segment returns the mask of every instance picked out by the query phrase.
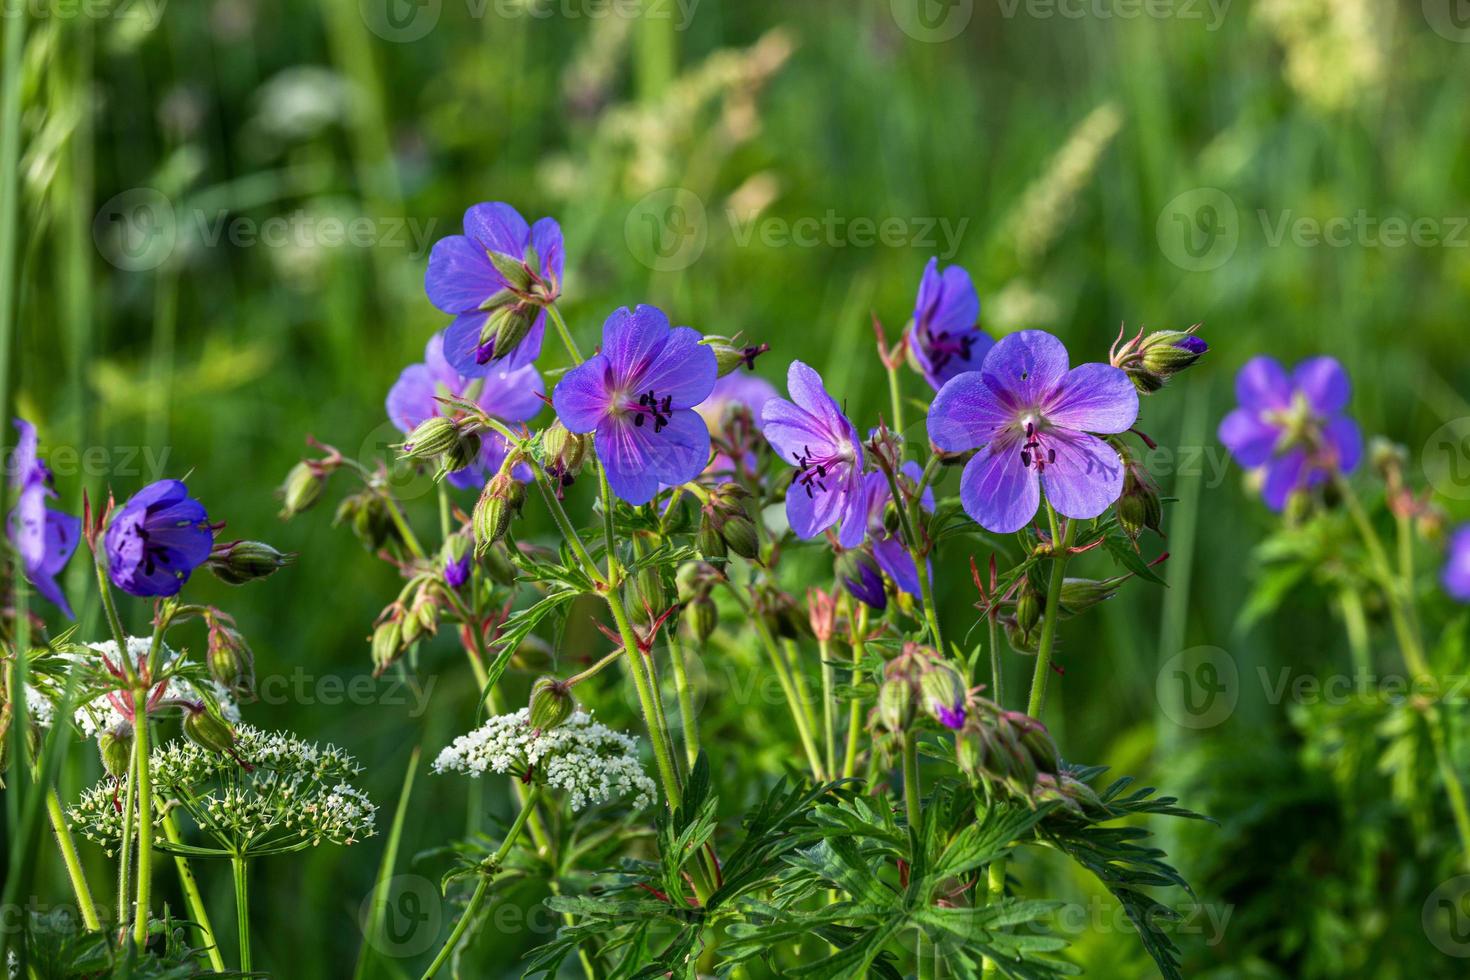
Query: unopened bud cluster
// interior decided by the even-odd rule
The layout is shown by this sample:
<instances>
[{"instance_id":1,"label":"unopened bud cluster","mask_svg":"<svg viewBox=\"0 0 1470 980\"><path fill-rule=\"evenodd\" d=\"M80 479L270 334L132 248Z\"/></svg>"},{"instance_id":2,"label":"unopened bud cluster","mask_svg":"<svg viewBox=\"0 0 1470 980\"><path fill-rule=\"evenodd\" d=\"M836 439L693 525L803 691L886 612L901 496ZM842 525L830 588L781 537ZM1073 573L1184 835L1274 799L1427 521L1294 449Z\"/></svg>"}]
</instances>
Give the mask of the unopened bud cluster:
<instances>
[{"instance_id":1,"label":"unopened bud cluster","mask_svg":"<svg viewBox=\"0 0 1470 980\"><path fill-rule=\"evenodd\" d=\"M1115 343L1111 357L1111 364L1125 372L1141 394L1151 394L1161 389L1174 376L1194 365L1209 349L1208 344L1194 333L1195 326L1185 330L1163 330L1144 335L1143 331L1125 343Z\"/></svg>"},{"instance_id":2,"label":"unopened bud cluster","mask_svg":"<svg viewBox=\"0 0 1470 980\"><path fill-rule=\"evenodd\" d=\"M965 722L969 697L963 674L931 648L908 642L900 654L885 665L883 681L879 689L876 716L877 723L891 733L902 733L911 728L920 717L927 717L951 729L959 729Z\"/></svg>"}]
</instances>

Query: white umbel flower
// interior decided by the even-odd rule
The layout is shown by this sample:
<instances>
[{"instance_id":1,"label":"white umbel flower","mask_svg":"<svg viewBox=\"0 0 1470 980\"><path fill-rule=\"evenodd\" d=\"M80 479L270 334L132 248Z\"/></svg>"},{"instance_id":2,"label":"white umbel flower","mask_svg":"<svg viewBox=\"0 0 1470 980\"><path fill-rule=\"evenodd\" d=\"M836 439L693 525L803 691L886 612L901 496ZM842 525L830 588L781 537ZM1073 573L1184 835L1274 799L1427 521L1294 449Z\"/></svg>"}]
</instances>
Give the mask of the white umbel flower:
<instances>
[{"instance_id":1,"label":"white umbel flower","mask_svg":"<svg viewBox=\"0 0 1470 980\"><path fill-rule=\"evenodd\" d=\"M247 725L238 725L233 755L215 753L183 739L155 748L150 757L150 773L155 785L155 819L160 820L169 808L181 808L224 850L255 854L280 853L328 842L348 845L374 834L376 808L362 791L347 782L363 771L354 759L334 745L320 746L285 732L266 732ZM85 836L110 849L119 845L122 831L116 782L107 778L88 791L67 811L71 823Z\"/></svg>"},{"instance_id":2,"label":"white umbel flower","mask_svg":"<svg viewBox=\"0 0 1470 980\"><path fill-rule=\"evenodd\" d=\"M590 714L579 709L563 725L541 732L529 724L529 710L524 708L514 713L492 717L476 730L457 738L439 754L433 766L435 773L460 772L475 777L491 772L535 779L564 792L573 811L618 797L632 797L635 809L647 805L655 798L656 787L638 761L636 739L593 720Z\"/></svg>"}]
</instances>

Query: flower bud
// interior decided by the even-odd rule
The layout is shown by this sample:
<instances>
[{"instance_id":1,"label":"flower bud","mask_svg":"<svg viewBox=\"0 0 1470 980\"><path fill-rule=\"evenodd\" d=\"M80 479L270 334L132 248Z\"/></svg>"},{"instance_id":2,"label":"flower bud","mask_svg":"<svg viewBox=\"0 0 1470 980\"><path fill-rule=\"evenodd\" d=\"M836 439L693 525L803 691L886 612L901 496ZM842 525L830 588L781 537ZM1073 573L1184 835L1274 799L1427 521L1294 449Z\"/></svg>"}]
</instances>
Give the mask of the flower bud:
<instances>
[{"instance_id":1,"label":"flower bud","mask_svg":"<svg viewBox=\"0 0 1470 980\"><path fill-rule=\"evenodd\" d=\"M687 609L691 631L697 640L702 644L706 642L718 626L719 618L717 605L708 594L704 593L696 596L688 602Z\"/></svg>"},{"instance_id":2,"label":"flower bud","mask_svg":"<svg viewBox=\"0 0 1470 980\"><path fill-rule=\"evenodd\" d=\"M459 437L452 446L441 458L438 476L462 470L478 461L483 440L479 433L460 428Z\"/></svg>"},{"instance_id":3,"label":"flower bud","mask_svg":"<svg viewBox=\"0 0 1470 980\"><path fill-rule=\"evenodd\" d=\"M759 537L754 523L743 512L727 518L720 527L720 535L729 551L747 560L755 560L759 554Z\"/></svg>"},{"instance_id":4,"label":"flower bud","mask_svg":"<svg viewBox=\"0 0 1470 980\"><path fill-rule=\"evenodd\" d=\"M557 727L569 719L575 709L575 702L569 685L550 676L543 676L534 681L529 700L529 722L532 728L539 731L546 731Z\"/></svg>"},{"instance_id":5,"label":"flower bud","mask_svg":"<svg viewBox=\"0 0 1470 980\"><path fill-rule=\"evenodd\" d=\"M753 370L755 359L762 354L768 352L770 348L769 344L751 345L740 344L733 338L711 335L704 338L703 343L712 349L716 358L717 376L722 377L731 373L743 366Z\"/></svg>"},{"instance_id":6,"label":"flower bud","mask_svg":"<svg viewBox=\"0 0 1470 980\"><path fill-rule=\"evenodd\" d=\"M1028 754L1038 771L1056 774L1060 766L1060 759L1057 747L1045 725L1036 719L1017 711L1004 712L1005 719L1016 733L1018 743Z\"/></svg>"},{"instance_id":7,"label":"flower bud","mask_svg":"<svg viewBox=\"0 0 1470 980\"><path fill-rule=\"evenodd\" d=\"M254 688L254 664L253 653L242 634L220 614L205 614L208 625L206 659L211 678L237 698L242 699L252 696Z\"/></svg>"},{"instance_id":8,"label":"flower bud","mask_svg":"<svg viewBox=\"0 0 1470 980\"><path fill-rule=\"evenodd\" d=\"M829 641L834 633L836 618L836 594L813 588L808 590L808 610L809 622L813 633L819 641Z\"/></svg>"},{"instance_id":9,"label":"flower bud","mask_svg":"<svg viewBox=\"0 0 1470 980\"><path fill-rule=\"evenodd\" d=\"M240 585L253 580L266 578L281 568L294 562L295 555L280 552L268 544L256 541L241 540L225 544L215 544L207 563L208 567L220 580L232 585Z\"/></svg>"},{"instance_id":10,"label":"flower bud","mask_svg":"<svg viewBox=\"0 0 1470 980\"><path fill-rule=\"evenodd\" d=\"M967 693L963 678L953 666L936 658L926 664L920 676L920 690L925 708L934 719L953 731L963 726L965 715L965 704Z\"/></svg>"},{"instance_id":11,"label":"flower bud","mask_svg":"<svg viewBox=\"0 0 1470 980\"><path fill-rule=\"evenodd\" d=\"M374 676L380 675L397 660L405 648L402 641L403 633L400 613L395 613L376 626L371 638L371 654L374 666Z\"/></svg>"},{"instance_id":12,"label":"flower bud","mask_svg":"<svg viewBox=\"0 0 1470 980\"><path fill-rule=\"evenodd\" d=\"M470 578L471 544L464 535L456 533L449 536L445 541L441 551L441 560L443 564L443 573L445 584L451 589L460 589Z\"/></svg>"},{"instance_id":13,"label":"flower bud","mask_svg":"<svg viewBox=\"0 0 1470 980\"><path fill-rule=\"evenodd\" d=\"M715 524L713 519L707 511L701 514L700 524L696 536L696 548L702 557L709 561L720 561L725 559L727 555L727 545Z\"/></svg>"},{"instance_id":14,"label":"flower bud","mask_svg":"<svg viewBox=\"0 0 1470 980\"><path fill-rule=\"evenodd\" d=\"M423 421L409 434L402 447L402 458L413 460L426 460L435 459L454 449L460 442L459 426L452 420L436 414Z\"/></svg>"},{"instance_id":15,"label":"flower bud","mask_svg":"<svg viewBox=\"0 0 1470 980\"><path fill-rule=\"evenodd\" d=\"M1069 616L1077 615L1116 595L1127 577L1115 577L1110 579L1098 580L1079 578L1065 578L1060 593L1060 604L1064 613Z\"/></svg>"},{"instance_id":16,"label":"flower bud","mask_svg":"<svg viewBox=\"0 0 1470 980\"><path fill-rule=\"evenodd\" d=\"M882 612L886 607L887 600L882 573L875 560L865 549L842 551L836 562L835 574L850 594L876 611Z\"/></svg>"},{"instance_id":17,"label":"flower bud","mask_svg":"<svg viewBox=\"0 0 1470 980\"><path fill-rule=\"evenodd\" d=\"M1150 394L1159 390L1175 375L1194 365L1210 349L1205 341L1194 334L1192 329L1183 331L1175 330L1156 331L1145 337L1142 331L1124 345L1115 345L1111 359L1112 364L1125 372L1141 394Z\"/></svg>"},{"instance_id":18,"label":"flower bud","mask_svg":"<svg viewBox=\"0 0 1470 980\"><path fill-rule=\"evenodd\" d=\"M183 732L188 739L204 749L221 754L233 752L235 738L232 726L201 705L186 711L182 725Z\"/></svg>"},{"instance_id":19,"label":"flower bud","mask_svg":"<svg viewBox=\"0 0 1470 980\"><path fill-rule=\"evenodd\" d=\"M555 421L542 432L542 444L547 472L566 486L579 473L589 454L592 441L590 435L572 433L559 421Z\"/></svg>"},{"instance_id":20,"label":"flower bud","mask_svg":"<svg viewBox=\"0 0 1470 980\"><path fill-rule=\"evenodd\" d=\"M514 351L530 332L537 310L533 304L522 302L513 302L500 306L491 313L482 328L479 341L481 347L489 347L492 361L497 361Z\"/></svg>"},{"instance_id":21,"label":"flower bud","mask_svg":"<svg viewBox=\"0 0 1470 980\"><path fill-rule=\"evenodd\" d=\"M1042 613L1042 606L1040 596L1028 576L1022 581L1016 602L1016 627L1022 634L1030 635L1040 621Z\"/></svg>"},{"instance_id":22,"label":"flower bud","mask_svg":"<svg viewBox=\"0 0 1470 980\"><path fill-rule=\"evenodd\" d=\"M1009 644L1016 652L1029 655L1037 655L1039 648L1039 636L1035 630L1022 630L1013 618L1002 619L1003 630Z\"/></svg>"},{"instance_id":23,"label":"flower bud","mask_svg":"<svg viewBox=\"0 0 1470 980\"><path fill-rule=\"evenodd\" d=\"M1148 472L1129 455L1125 455L1125 476L1123 490L1116 507L1119 525L1135 542L1145 528L1161 534L1162 510L1160 496L1157 488Z\"/></svg>"},{"instance_id":24,"label":"flower bud","mask_svg":"<svg viewBox=\"0 0 1470 980\"><path fill-rule=\"evenodd\" d=\"M708 563L696 561L691 561L683 563L676 572L675 579L678 600L685 604L697 595L707 595L720 577L718 571Z\"/></svg>"},{"instance_id":25,"label":"flower bud","mask_svg":"<svg viewBox=\"0 0 1470 980\"><path fill-rule=\"evenodd\" d=\"M398 533L383 497L372 490L364 490L346 498L339 504L334 519L334 526L346 523L366 549L376 551L384 547Z\"/></svg>"},{"instance_id":26,"label":"flower bud","mask_svg":"<svg viewBox=\"0 0 1470 980\"><path fill-rule=\"evenodd\" d=\"M133 752L134 734L131 725L125 721L100 732L97 737L98 751L105 769L109 775L121 779L128 773Z\"/></svg>"},{"instance_id":27,"label":"flower bud","mask_svg":"<svg viewBox=\"0 0 1470 980\"><path fill-rule=\"evenodd\" d=\"M521 258L493 250L487 250L488 259L504 281L511 289L521 293L529 291L531 284L531 273Z\"/></svg>"},{"instance_id":28,"label":"flower bud","mask_svg":"<svg viewBox=\"0 0 1470 980\"><path fill-rule=\"evenodd\" d=\"M914 715L912 682L906 677L900 676L893 676L885 679L879 689L877 703L877 717L884 728L893 733L902 733L912 722Z\"/></svg>"},{"instance_id":29,"label":"flower bud","mask_svg":"<svg viewBox=\"0 0 1470 980\"><path fill-rule=\"evenodd\" d=\"M294 465L276 492L283 502L280 516L284 519L289 519L308 510L317 503L324 491L328 471L318 464L303 460Z\"/></svg>"},{"instance_id":30,"label":"flower bud","mask_svg":"<svg viewBox=\"0 0 1470 980\"><path fill-rule=\"evenodd\" d=\"M477 554L481 554L494 543L502 539L508 529L512 516L519 512L525 498L525 488L511 476L508 467L503 468L487 482L475 506L472 516L472 524Z\"/></svg>"}]
</instances>

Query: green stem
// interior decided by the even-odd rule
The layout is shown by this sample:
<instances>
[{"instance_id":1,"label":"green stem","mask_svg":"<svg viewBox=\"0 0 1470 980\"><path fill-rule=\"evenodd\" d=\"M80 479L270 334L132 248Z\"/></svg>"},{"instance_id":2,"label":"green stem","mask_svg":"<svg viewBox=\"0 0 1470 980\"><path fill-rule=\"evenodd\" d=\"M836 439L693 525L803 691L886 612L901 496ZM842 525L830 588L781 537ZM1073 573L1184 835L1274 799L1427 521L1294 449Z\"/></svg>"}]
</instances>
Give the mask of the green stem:
<instances>
[{"instance_id":1,"label":"green stem","mask_svg":"<svg viewBox=\"0 0 1470 980\"><path fill-rule=\"evenodd\" d=\"M553 304L546 308L550 318L562 342L566 348L575 365L581 365L585 360L571 335L570 331L557 305Z\"/></svg>"},{"instance_id":2,"label":"green stem","mask_svg":"<svg viewBox=\"0 0 1470 980\"><path fill-rule=\"evenodd\" d=\"M237 933L239 948L239 970L246 974L252 970L249 911L248 874L247 860L245 856L237 853L231 856L232 873L234 885L237 916Z\"/></svg>"},{"instance_id":3,"label":"green stem","mask_svg":"<svg viewBox=\"0 0 1470 980\"><path fill-rule=\"evenodd\" d=\"M903 409L900 380L897 365L885 368L887 377L890 399L890 408L893 418L893 431L901 436L904 431Z\"/></svg>"},{"instance_id":4,"label":"green stem","mask_svg":"<svg viewBox=\"0 0 1470 980\"><path fill-rule=\"evenodd\" d=\"M758 615L752 615L750 619L765 650L781 685L814 777L820 781L824 778L821 757L809 728L805 709L798 702L798 695L784 659L764 620ZM732 593L735 587L731 585Z\"/></svg>"},{"instance_id":5,"label":"green stem","mask_svg":"<svg viewBox=\"0 0 1470 980\"><path fill-rule=\"evenodd\" d=\"M1001 857L991 862L987 870L987 887L986 898L987 904L997 902L1004 898L1005 890L1007 858ZM986 956L982 969L982 978L994 977L998 971L998 964L993 960Z\"/></svg>"},{"instance_id":6,"label":"green stem","mask_svg":"<svg viewBox=\"0 0 1470 980\"><path fill-rule=\"evenodd\" d=\"M422 976L422 980L429 980L441 969L451 956L487 894L489 886L525 825L541 793L541 786L535 786L527 795L515 820L495 854L485 863L475 889L463 913L455 925L444 945Z\"/></svg>"},{"instance_id":7,"label":"green stem","mask_svg":"<svg viewBox=\"0 0 1470 980\"><path fill-rule=\"evenodd\" d=\"M381 495L393 523L404 543L414 557L424 559L428 556L398 504L391 494L384 491Z\"/></svg>"},{"instance_id":8,"label":"green stem","mask_svg":"<svg viewBox=\"0 0 1470 980\"><path fill-rule=\"evenodd\" d=\"M86 930L94 932L100 931L102 927L70 830L66 823L59 798L54 787L48 789L46 797L47 811Z\"/></svg>"},{"instance_id":9,"label":"green stem","mask_svg":"<svg viewBox=\"0 0 1470 980\"><path fill-rule=\"evenodd\" d=\"M1371 675L1371 657L1369 631L1362 599L1357 589L1350 585L1345 585L1339 591L1338 596L1339 604L1343 617L1355 670L1360 680Z\"/></svg>"},{"instance_id":10,"label":"green stem","mask_svg":"<svg viewBox=\"0 0 1470 980\"><path fill-rule=\"evenodd\" d=\"M918 578L925 621L936 650L943 654L944 650L937 610L931 586L926 557L910 514L908 505L899 485L896 472L885 468L884 472L889 484L891 497L898 515L903 536L910 555L915 564Z\"/></svg>"},{"instance_id":11,"label":"green stem","mask_svg":"<svg viewBox=\"0 0 1470 980\"><path fill-rule=\"evenodd\" d=\"M683 646L676 629L671 629L668 634L668 644L670 657L680 709L687 760L691 770L696 762L701 750L698 721L693 700L693 692L689 682Z\"/></svg>"},{"instance_id":12,"label":"green stem","mask_svg":"<svg viewBox=\"0 0 1470 980\"><path fill-rule=\"evenodd\" d=\"M119 616L105 566L105 550L98 550L94 564L102 604L109 627L118 650L118 657L125 679L131 684L137 682L136 666L129 654L126 634Z\"/></svg>"},{"instance_id":13,"label":"green stem","mask_svg":"<svg viewBox=\"0 0 1470 980\"><path fill-rule=\"evenodd\" d=\"M915 832L919 828L922 814L920 777L917 752L918 740L915 731L909 730L904 733L902 767L906 813L909 825Z\"/></svg>"},{"instance_id":14,"label":"green stem","mask_svg":"<svg viewBox=\"0 0 1470 980\"><path fill-rule=\"evenodd\" d=\"M122 829L118 863L117 900L117 917L120 936L127 936L127 926L131 923L132 896L131 860L133 840L137 759L135 754L130 757L127 783L121 820Z\"/></svg>"},{"instance_id":15,"label":"green stem","mask_svg":"<svg viewBox=\"0 0 1470 980\"><path fill-rule=\"evenodd\" d=\"M1044 705L1058 623L1060 616L1060 598L1071 547L1075 538L1077 522L1069 519L1061 543L1057 545L1057 517L1049 501L1046 505L1051 526L1053 547L1057 550L1053 557L1042 629L1027 710L1029 716L1039 719Z\"/></svg>"},{"instance_id":16,"label":"green stem","mask_svg":"<svg viewBox=\"0 0 1470 980\"><path fill-rule=\"evenodd\" d=\"M134 734L135 765L138 788L138 849L136 905L134 931L134 941L141 948L146 944L150 922L152 849L154 826L154 818L149 760L148 688L140 686L133 690Z\"/></svg>"},{"instance_id":17,"label":"green stem","mask_svg":"<svg viewBox=\"0 0 1470 980\"><path fill-rule=\"evenodd\" d=\"M846 748L842 772L843 778L850 778L855 775L857 755L862 727L862 701L856 690L860 670L864 655L868 621L868 607L859 601L853 628L852 660L853 664L853 675L851 681L854 691L849 703L849 716Z\"/></svg>"},{"instance_id":18,"label":"green stem","mask_svg":"<svg viewBox=\"0 0 1470 980\"><path fill-rule=\"evenodd\" d=\"M824 638L819 640L819 655L821 662L824 737L826 753L826 773L834 775L838 771L836 757L837 750L836 709L834 692L835 684L834 669L830 657L830 641Z\"/></svg>"},{"instance_id":19,"label":"green stem","mask_svg":"<svg viewBox=\"0 0 1470 980\"><path fill-rule=\"evenodd\" d=\"M226 967L196 879L186 856L182 854L174 854L174 860L191 919L199 929L211 967L217 973L225 973ZM172 810L163 817L163 830L168 841L174 844L183 843Z\"/></svg>"}]
</instances>

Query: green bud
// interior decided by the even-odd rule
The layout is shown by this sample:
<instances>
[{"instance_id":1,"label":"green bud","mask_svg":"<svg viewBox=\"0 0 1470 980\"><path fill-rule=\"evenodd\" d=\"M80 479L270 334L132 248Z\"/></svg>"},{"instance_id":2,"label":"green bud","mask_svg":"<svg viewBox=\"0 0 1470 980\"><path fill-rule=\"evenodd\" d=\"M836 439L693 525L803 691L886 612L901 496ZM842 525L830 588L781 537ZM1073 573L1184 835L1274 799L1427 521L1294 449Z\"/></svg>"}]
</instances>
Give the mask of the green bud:
<instances>
[{"instance_id":1,"label":"green bud","mask_svg":"<svg viewBox=\"0 0 1470 980\"><path fill-rule=\"evenodd\" d=\"M440 475L458 471L471 465L479 458L482 441L481 436L476 432L461 430L458 438L450 449L443 455L440 465Z\"/></svg>"},{"instance_id":2,"label":"green bud","mask_svg":"<svg viewBox=\"0 0 1470 980\"><path fill-rule=\"evenodd\" d=\"M1037 655L1039 648L1039 636L1034 630L1028 631L1022 631L1014 620L1003 620L1003 628L1009 644L1016 652L1029 655Z\"/></svg>"},{"instance_id":3,"label":"green bud","mask_svg":"<svg viewBox=\"0 0 1470 980\"><path fill-rule=\"evenodd\" d=\"M954 719L956 712L962 712L967 695L964 679L956 669L947 662L936 659L927 663L920 676L920 689L925 709L937 722L946 723L946 718Z\"/></svg>"},{"instance_id":4,"label":"green bud","mask_svg":"<svg viewBox=\"0 0 1470 980\"><path fill-rule=\"evenodd\" d=\"M877 716L883 727L892 733L902 733L911 723L914 717L913 688L909 678L901 676L895 676L885 679L879 689L877 703Z\"/></svg>"},{"instance_id":5,"label":"green bud","mask_svg":"<svg viewBox=\"0 0 1470 980\"><path fill-rule=\"evenodd\" d=\"M248 697L254 690L254 656L244 637L238 630L216 618L211 618L208 631L206 659L211 678L238 698Z\"/></svg>"},{"instance_id":6,"label":"green bud","mask_svg":"<svg viewBox=\"0 0 1470 980\"><path fill-rule=\"evenodd\" d=\"M426 460L435 459L455 448L460 440L459 428L454 421L438 414L427 419L414 428L405 441L402 447L402 458L414 460Z\"/></svg>"},{"instance_id":7,"label":"green bud","mask_svg":"<svg viewBox=\"0 0 1470 980\"><path fill-rule=\"evenodd\" d=\"M319 466L301 460L290 470L285 480L277 490L277 495L284 501L280 516L284 519L289 519L309 509L316 504L324 492L326 475Z\"/></svg>"},{"instance_id":8,"label":"green bud","mask_svg":"<svg viewBox=\"0 0 1470 980\"><path fill-rule=\"evenodd\" d=\"M701 644L707 642L718 626L719 618L717 605L706 592L697 596L691 600L686 607L692 633Z\"/></svg>"},{"instance_id":9,"label":"green bud","mask_svg":"<svg viewBox=\"0 0 1470 980\"><path fill-rule=\"evenodd\" d=\"M1125 455L1125 478L1122 494L1116 506L1116 511L1120 525L1135 542L1145 528L1161 534L1162 508L1159 492L1149 475L1130 455Z\"/></svg>"},{"instance_id":10,"label":"green bud","mask_svg":"<svg viewBox=\"0 0 1470 980\"><path fill-rule=\"evenodd\" d=\"M1067 616L1075 616L1113 597L1126 579L1121 576L1104 580L1096 580L1080 578L1070 578L1064 579L1060 595L1060 604Z\"/></svg>"},{"instance_id":11,"label":"green bud","mask_svg":"<svg viewBox=\"0 0 1470 980\"><path fill-rule=\"evenodd\" d=\"M1188 331L1158 331L1144 339L1142 365L1145 372L1166 380L1176 374L1194 365L1208 349L1205 342Z\"/></svg>"},{"instance_id":12,"label":"green bud","mask_svg":"<svg viewBox=\"0 0 1470 980\"><path fill-rule=\"evenodd\" d=\"M229 724L203 707L196 710L186 711L181 728L187 738L204 749L222 754L233 751L235 739L234 732Z\"/></svg>"},{"instance_id":13,"label":"green bud","mask_svg":"<svg viewBox=\"0 0 1470 980\"><path fill-rule=\"evenodd\" d=\"M1028 578L1022 584L1016 602L1016 625L1021 632L1028 635L1033 631L1041 619L1042 607L1040 596Z\"/></svg>"},{"instance_id":14,"label":"green bud","mask_svg":"<svg viewBox=\"0 0 1470 980\"><path fill-rule=\"evenodd\" d=\"M704 512L701 517L696 539L696 547L701 556L710 561L717 561L725 559L727 554L727 546L723 537L709 514Z\"/></svg>"},{"instance_id":15,"label":"green bud","mask_svg":"<svg viewBox=\"0 0 1470 980\"><path fill-rule=\"evenodd\" d=\"M1058 772L1060 765L1059 753L1055 742L1046 728L1040 721L1018 712L1005 712L1005 718L1017 735L1018 744L1028 753L1037 770L1054 774Z\"/></svg>"},{"instance_id":16,"label":"green bud","mask_svg":"<svg viewBox=\"0 0 1470 980\"><path fill-rule=\"evenodd\" d=\"M678 601L685 604L698 595L707 595L719 577L714 567L707 563L698 561L690 561L682 564L676 572L675 579Z\"/></svg>"},{"instance_id":17,"label":"green bud","mask_svg":"<svg viewBox=\"0 0 1470 980\"><path fill-rule=\"evenodd\" d=\"M522 293L527 292L531 285L531 274L523 261L518 257L488 249L487 254L491 263L502 278L510 288Z\"/></svg>"},{"instance_id":18,"label":"green bud","mask_svg":"<svg viewBox=\"0 0 1470 980\"><path fill-rule=\"evenodd\" d=\"M655 617L668 607L668 602L661 568L650 566L638 571L636 578L636 588L640 603L653 611Z\"/></svg>"},{"instance_id":19,"label":"green bud","mask_svg":"<svg viewBox=\"0 0 1470 980\"><path fill-rule=\"evenodd\" d=\"M519 301L500 306L491 313L482 328L479 342L482 346L489 345L492 353L492 361L497 361L513 351L529 333L534 320L535 307Z\"/></svg>"},{"instance_id":20,"label":"green bud","mask_svg":"<svg viewBox=\"0 0 1470 980\"><path fill-rule=\"evenodd\" d=\"M477 555L481 555L493 544L501 540L507 531L512 517L519 511L525 500L525 488L511 476L508 466L503 468L487 482L475 506L472 516L472 528L474 535Z\"/></svg>"},{"instance_id":21,"label":"green bud","mask_svg":"<svg viewBox=\"0 0 1470 980\"><path fill-rule=\"evenodd\" d=\"M109 775L118 778L124 777L129 771L134 743L133 739L134 735L131 725L124 722L100 732L97 737L98 751L105 769Z\"/></svg>"},{"instance_id":22,"label":"green bud","mask_svg":"<svg viewBox=\"0 0 1470 980\"><path fill-rule=\"evenodd\" d=\"M333 520L336 525L346 523L362 544L370 551L376 551L384 547L398 532L382 496L370 490L364 490L345 498L339 505Z\"/></svg>"},{"instance_id":23,"label":"green bud","mask_svg":"<svg viewBox=\"0 0 1470 980\"><path fill-rule=\"evenodd\" d=\"M232 585L240 585L253 580L265 578L294 561L296 556L283 553L265 543L246 540L215 546L206 564L218 579Z\"/></svg>"},{"instance_id":24,"label":"green bud","mask_svg":"<svg viewBox=\"0 0 1470 980\"><path fill-rule=\"evenodd\" d=\"M702 342L713 350L716 358L718 376L723 377L744 366L753 368L755 358L771 349L768 344L752 345L738 344L734 338L710 335Z\"/></svg>"},{"instance_id":25,"label":"green bud","mask_svg":"<svg viewBox=\"0 0 1470 980\"><path fill-rule=\"evenodd\" d=\"M375 676L380 675L392 665L404 650L402 624L399 616L394 615L378 625L373 632L371 640L371 652Z\"/></svg>"},{"instance_id":26,"label":"green bud","mask_svg":"<svg viewBox=\"0 0 1470 980\"><path fill-rule=\"evenodd\" d=\"M529 721L532 729L546 731L557 727L570 718L575 709L575 701L568 685L550 676L543 676L534 681L529 700Z\"/></svg>"},{"instance_id":27,"label":"green bud","mask_svg":"<svg viewBox=\"0 0 1470 980\"><path fill-rule=\"evenodd\" d=\"M720 536L730 551L747 560L755 560L759 554L759 539L756 527L748 517L742 513L725 520L720 529Z\"/></svg>"}]
</instances>

